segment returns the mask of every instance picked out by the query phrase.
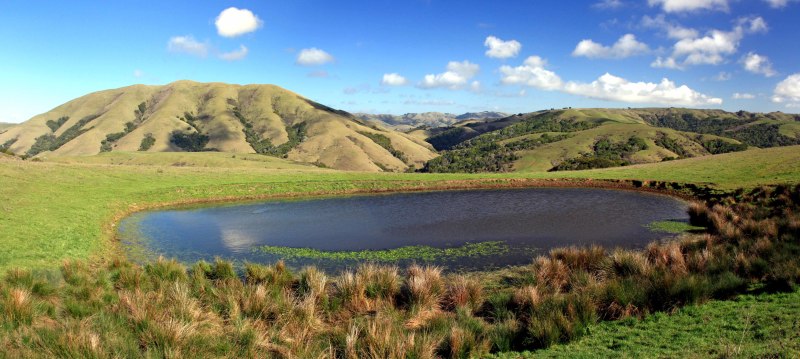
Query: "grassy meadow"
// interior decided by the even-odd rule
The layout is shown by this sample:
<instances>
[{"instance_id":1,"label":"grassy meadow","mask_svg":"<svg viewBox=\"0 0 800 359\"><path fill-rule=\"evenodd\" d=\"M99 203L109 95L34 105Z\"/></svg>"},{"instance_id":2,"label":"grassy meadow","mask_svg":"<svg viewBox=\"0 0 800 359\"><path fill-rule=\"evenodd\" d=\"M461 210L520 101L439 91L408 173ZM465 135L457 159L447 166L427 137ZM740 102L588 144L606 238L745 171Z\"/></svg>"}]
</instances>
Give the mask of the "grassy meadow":
<instances>
[{"instance_id":1,"label":"grassy meadow","mask_svg":"<svg viewBox=\"0 0 800 359\"><path fill-rule=\"evenodd\" d=\"M114 252L114 223L126 214L139 209L209 200L227 200L363 192L455 187L471 185L499 185L515 179L580 178L603 179L639 179L704 184L724 190L768 184L791 183L800 179L800 147L781 147L628 167L585 171L488 174L414 174L345 172L329 170L266 156L216 153L111 153L87 157L66 157L40 162L0 159L0 178L4 179L0 192L4 200L0 209L0 246L7 249L0 254L0 271L17 266L28 268L56 267L63 259L87 259L94 255L107 255Z\"/></svg>"},{"instance_id":2,"label":"grassy meadow","mask_svg":"<svg viewBox=\"0 0 800 359\"><path fill-rule=\"evenodd\" d=\"M0 247L0 272L0 349L11 356L114 357L260 356L289 357L466 357L549 347L551 351L534 353L556 356L585 355L619 356L625 353L670 356L685 354L727 357L760 355L789 357L797 355L797 307L790 304L798 296L791 287L799 281L800 188L756 186L800 183L800 148L794 146L601 170L560 172L523 172L492 175L341 172L265 156L216 153L110 153L88 157L66 157L36 162L0 157ZM228 262L184 264L163 260L140 267L123 259L114 239L114 224L126 214L143 209L205 202L389 191L533 185L560 178L589 179L622 179L692 183L727 191L742 187L748 190L717 203L692 205L693 224L709 228L709 233L682 236L678 241L651 244L645 251L619 251L596 248L555 250L528 265L490 273L442 274L438 269L425 267L399 268L366 266L337 275L306 269L294 274L282 265L248 265L242 281ZM713 299L726 299L745 293L748 297L696 306ZM693 326L692 336L681 335L681 329ZM685 352L690 345L698 345L701 352Z\"/></svg>"}]
</instances>

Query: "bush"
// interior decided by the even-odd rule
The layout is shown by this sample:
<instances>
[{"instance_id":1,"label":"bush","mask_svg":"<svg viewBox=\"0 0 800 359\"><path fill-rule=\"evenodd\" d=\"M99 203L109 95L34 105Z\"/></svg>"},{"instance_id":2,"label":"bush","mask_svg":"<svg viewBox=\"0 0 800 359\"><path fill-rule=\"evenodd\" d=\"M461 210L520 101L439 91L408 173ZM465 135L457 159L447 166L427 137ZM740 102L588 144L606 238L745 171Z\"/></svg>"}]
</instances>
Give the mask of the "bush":
<instances>
[{"instance_id":1,"label":"bush","mask_svg":"<svg viewBox=\"0 0 800 359\"><path fill-rule=\"evenodd\" d=\"M206 145L209 141L209 136L195 132L189 133L188 134L180 131L174 131L171 135L170 140L173 144L187 152L200 152L204 150Z\"/></svg>"}]
</instances>

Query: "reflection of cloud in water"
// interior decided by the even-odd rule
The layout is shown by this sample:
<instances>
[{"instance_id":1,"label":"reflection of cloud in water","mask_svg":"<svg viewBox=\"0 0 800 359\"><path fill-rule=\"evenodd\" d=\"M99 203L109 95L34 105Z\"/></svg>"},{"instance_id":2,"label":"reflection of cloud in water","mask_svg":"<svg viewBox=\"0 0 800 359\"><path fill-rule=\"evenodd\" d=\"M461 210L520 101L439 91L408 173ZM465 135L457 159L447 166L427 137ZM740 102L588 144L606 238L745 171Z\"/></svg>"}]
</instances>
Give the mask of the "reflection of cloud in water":
<instances>
[{"instance_id":1,"label":"reflection of cloud in water","mask_svg":"<svg viewBox=\"0 0 800 359\"><path fill-rule=\"evenodd\" d=\"M225 247L234 252L239 252L248 251L258 244L259 239L247 232L236 228L220 228L222 242Z\"/></svg>"}]
</instances>

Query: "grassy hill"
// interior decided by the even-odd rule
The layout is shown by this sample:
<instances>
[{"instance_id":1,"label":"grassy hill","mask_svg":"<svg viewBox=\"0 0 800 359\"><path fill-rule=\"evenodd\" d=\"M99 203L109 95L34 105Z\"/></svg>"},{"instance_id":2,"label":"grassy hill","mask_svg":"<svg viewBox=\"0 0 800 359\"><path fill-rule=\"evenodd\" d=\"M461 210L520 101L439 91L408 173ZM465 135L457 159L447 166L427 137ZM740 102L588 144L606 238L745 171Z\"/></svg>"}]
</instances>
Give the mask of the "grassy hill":
<instances>
[{"instance_id":1,"label":"grassy hill","mask_svg":"<svg viewBox=\"0 0 800 359\"><path fill-rule=\"evenodd\" d=\"M744 150L749 147L768 147L800 144L800 116L777 113L764 114L741 112L733 113L717 110L667 109L569 109L542 111L526 114L520 114L493 121L470 121L424 133L419 131L410 134L427 140L438 150L443 150L442 156L432 160L426 165L425 170L435 172L535 171L587 169L657 162Z\"/></svg>"},{"instance_id":2,"label":"grassy hill","mask_svg":"<svg viewBox=\"0 0 800 359\"><path fill-rule=\"evenodd\" d=\"M136 152L186 152L215 151L231 153L257 153L344 170L375 171L402 171L411 166L419 166L435 156L426 142L398 132L365 125L348 113L327 107L276 86L268 85L232 85L220 83L199 83L188 81L180 81L162 86L137 85L93 93L68 102L0 134L0 146L16 154L32 157L83 156L116 151Z\"/></svg>"},{"instance_id":3,"label":"grassy hill","mask_svg":"<svg viewBox=\"0 0 800 359\"><path fill-rule=\"evenodd\" d=\"M0 122L0 133L7 131L10 128L16 125L16 124Z\"/></svg>"}]
</instances>

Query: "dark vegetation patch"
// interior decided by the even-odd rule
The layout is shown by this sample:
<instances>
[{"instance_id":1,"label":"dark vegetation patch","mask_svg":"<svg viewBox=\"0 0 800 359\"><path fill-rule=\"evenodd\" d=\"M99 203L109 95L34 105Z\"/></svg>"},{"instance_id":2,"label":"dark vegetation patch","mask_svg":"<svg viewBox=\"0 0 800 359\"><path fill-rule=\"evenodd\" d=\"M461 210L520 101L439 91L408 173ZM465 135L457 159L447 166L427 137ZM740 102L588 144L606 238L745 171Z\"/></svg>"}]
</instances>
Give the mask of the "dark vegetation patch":
<instances>
[{"instance_id":1,"label":"dark vegetation patch","mask_svg":"<svg viewBox=\"0 0 800 359\"><path fill-rule=\"evenodd\" d=\"M177 130L172 132L170 139L170 142L185 151L190 152L200 152L206 150L205 147L209 141L209 136L196 132L187 133Z\"/></svg>"},{"instance_id":2,"label":"dark vegetation patch","mask_svg":"<svg viewBox=\"0 0 800 359\"><path fill-rule=\"evenodd\" d=\"M582 153L579 157L566 160L551 169L550 171L581 170L597 168L603 168L621 166L625 166L631 164L630 157L634 154L639 151L648 149L648 145L642 138L635 136L631 136L627 141L615 143L606 138L601 139L595 143L591 152Z\"/></svg>"},{"instance_id":3,"label":"dark vegetation patch","mask_svg":"<svg viewBox=\"0 0 800 359\"><path fill-rule=\"evenodd\" d=\"M9 150L11 146L19 140L15 137L6 141L1 145L0 146L0 152L11 155L15 155Z\"/></svg>"},{"instance_id":4,"label":"dark vegetation patch","mask_svg":"<svg viewBox=\"0 0 800 359\"><path fill-rule=\"evenodd\" d=\"M390 138L382 134L377 133L373 133L361 131L356 131L360 134L368 138L380 146L388 151L391 155L405 163L407 162L407 158L403 152L396 149L392 146Z\"/></svg>"},{"instance_id":5,"label":"dark vegetation patch","mask_svg":"<svg viewBox=\"0 0 800 359\"><path fill-rule=\"evenodd\" d=\"M69 117L68 116L64 116L62 117L61 117L56 120L50 120L46 121L46 125L50 128L52 132L56 132L62 125L68 121Z\"/></svg>"},{"instance_id":6,"label":"dark vegetation patch","mask_svg":"<svg viewBox=\"0 0 800 359\"><path fill-rule=\"evenodd\" d=\"M661 131L653 142L658 146L668 150L674 153L678 156L677 159L688 158L686 157L691 157L690 153L684 149L682 145L675 140L671 138L666 134ZM675 159L677 158L668 158L671 159Z\"/></svg>"},{"instance_id":7,"label":"dark vegetation patch","mask_svg":"<svg viewBox=\"0 0 800 359\"><path fill-rule=\"evenodd\" d=\"M84 117L75 124L64 131L61 135L57 136L50 134L45 134L36 138L35 142L32 146L26 153L26 157L31 157L43 152L56 150L65 144L91 129L83 127L98 117L102 114L95 114Z\"/></svg>"},{"instance_id":8,"label":"dark vegetation patch","mask_svg":"<svg viewBox=\"0 0 800 359\"><path fill-rule=\"evenodd\" d=\"M466 126L462 127L454 127L432 136L426 139L437 151L448 150L463 142L479 135L480 133Z\"/></svg>"},{"instance_id":9,"label":"dark vegetation patch","mask_svg":"<svg viewBox=\"0 0 800 359\"><path fill-rule=\"evenodd\" d=\"M475 141L476 143L469 142L458 146L454 149L442 152L440 156L428 161L420 171L424 172L447 173L466 172L470 173L481 172L505 172L513 170L513 162L520 158L514 151L528 150L533 149L545 144L560 141L571 136L567 134L551 135L546 133L537 138L527 138L503 144L489 141Z\"/></svg>"},{"instance_id":10,"label":"dark vegetation patch","mask_svg":"<svg viewBox=\"0 0 800 359\"><path fill-rule=\"evenodd\" d=\"M708 228L705 234L682 236L675 240L652 243L642 251L608 250L598 246L555 249L528 265L491 273L443 274L439 268L414 265L401 272L397 267L363 264L332 278L312 267L294 273L281 262L271 265L246 263L241 270L228 261L198 262L188 268L176 261L162 259L142 266L120 258L97 263L65 262L59 274L12 269L0 281L0 336L3 340L3 353L10 357L29 357L48 352L67 357L163 357L177 355L195 357L488 357L492 352L534 350L586 336L597 321L620 321L620 325L637 322L653 313L671 313L683 306L750 293L792 291L800 281L800 185L764 187L712 197L706 202L692 202L689 211L692 224ZM757 324L740 331L742 337L751 332L754 340L765 344L777 337L788 338L790 347L772 346L774 357L790 356L796 345L796 323L785 331L772 332ZM603 338L609 345L619 338Z\"/></svg>"},{"instance_id":11,"label":"dark vegetation patch","mask_svg":"<svg viewBox=\"0 0 800 359\"><path fill-rule=\"evenodd\" d=\"M701 141L702 146L710 153L713 154L719 154L742 151L746 150L749 146L747 144L739 143L735 143L728 141L720 139L714 139L710 140Z\"/></svg>"},{"instance_id":12,"label":"dark vegetation patch","mask_svg":"<svg viewBox=\"0 0 800 359\"><path fill-rule=\"evenodd\" d=\"M155 143L155 138L153 134L151 133L146 133L142 139L138 151L148 151Z\"/></svg>"}]
</instances>

